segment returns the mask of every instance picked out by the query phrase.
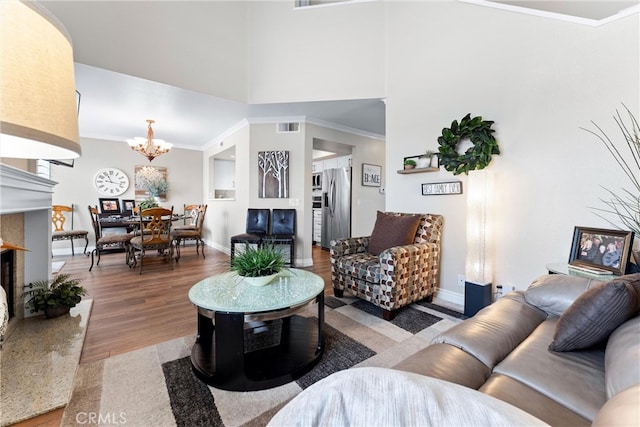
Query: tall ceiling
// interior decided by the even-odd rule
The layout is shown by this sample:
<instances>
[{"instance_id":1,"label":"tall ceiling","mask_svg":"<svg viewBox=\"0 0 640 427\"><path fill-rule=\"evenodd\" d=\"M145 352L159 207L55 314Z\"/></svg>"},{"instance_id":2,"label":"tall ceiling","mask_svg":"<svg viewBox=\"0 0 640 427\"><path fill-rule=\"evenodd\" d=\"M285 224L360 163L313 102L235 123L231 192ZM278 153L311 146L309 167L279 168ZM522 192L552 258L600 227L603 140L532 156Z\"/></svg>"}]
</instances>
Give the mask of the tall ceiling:
<instances>
[{"instance_id":1,"label":"tall ceiling","mask_svg":"<svg viewBox=\"0 0 640 427\"><path fill-rule=\"evenodd\" d=\"M79 121L81 137L120 140L146 135L146 119L155 119L154 129L156 137L174 143L176 147L201 149L245 118L257 120L305 118L319 123L327 123L358 130L365 134L381 137L385 136L385 107L381 99L345 100L249 105L233 94L225 94L226 99L214 93L209 86L219 64L215 55L197 64L198 73L193 73L194 64L189 55L195 51L224 50L226 41L217 34L202 34L201 31L216 31L216 23L194 29L193 23L208 15L228 20L243 13L223 17L220 11L225 8L236 8L244 2L197 1L168 2L152 1L75 1L41 0L42 4L66 27L73 41L77 89L81 94ZM485 6L518 6L517 9L560 13L592 19L603 19L621 10L638 4L639 0L579 1L504 1L460 0ZM149 45L144 53L123 47L127 41L143 39ZM164 49L169 39L174 49ZM174 79L164 76L179 76Z\"/></svg>"}]
</instances>

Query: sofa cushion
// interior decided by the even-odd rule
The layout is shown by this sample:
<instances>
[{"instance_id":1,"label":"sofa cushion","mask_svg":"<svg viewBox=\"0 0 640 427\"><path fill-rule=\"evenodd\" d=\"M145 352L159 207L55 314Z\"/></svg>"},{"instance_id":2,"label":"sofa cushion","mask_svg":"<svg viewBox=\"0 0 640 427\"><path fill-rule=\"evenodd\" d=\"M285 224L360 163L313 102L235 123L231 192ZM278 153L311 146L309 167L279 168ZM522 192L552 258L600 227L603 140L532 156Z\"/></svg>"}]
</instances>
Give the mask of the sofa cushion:
<instances>
[{"instance_id":1,"label":"sofa cushion","mask_svg":"<svg viewBox=\"0 0 640 427\"><path fill-rule=\"evenodd\" d=\"M538 277L528 288L524 294L525 300L530 304L536 306L550 315L560 316L581 294L591 287L602 283L601 281L577 276L572 276L561 274L548 274Z\"/></svg>"},{"instance_id":2,"label":"sofa cushion","mask_svg":"<svg viewBox=\"0 0 640 427\"><path fill-rule=\"evenodd\" d=\"M637 276L640 282L640 275L623 276L618 279L595 286L584 292L562 315L557 322L555 332L549 349L553 351L569 351L588 348L607 339L616 328L625 321L638 313L638 295L632 284L633 280L630 276Z\"/></svg>"},{"instance_id":3,"label":"sofa cushion","mask_svg":"<svg viewBox=\"0 0 640 427\"><path fill-rule=\"evenodd\" d=\"M433 338L432 343L446 343L459 348L483 362L487 367L492 368L502 360L528 336L548 316L544 312L525 303L521 296L521 292L512 292L480 311L473 317L455 326Z\"/></svg>"},{"instance_id":4,"label":"sofa cushion","mask_svg":"<svg viewBox=\"0 0 640 427\"><path fill-rule=\"evenodd\" d=\"M512 352L499 364L493 370L494 374L502 374L511 377L556 401L584 418L592 421L598 411L606 401L604 359L604 349L593 349L571 352L550 352L547 348L554 331L558 318L550 317L543 322Z\"/></svg>"},{"instance_id":5,"label":"sofa cushion","mask_svg":"<svg viewBox=\"0 0 640 427\"><path fill-rule=\"evenodd\" d=\"M554 398L545 395L533 389L527 385L508 376L500 374L493 374L482 386L479 390L480 391L511 404L540 419L552 426L565 426L578 427L582 426L587 427L591 426L591 421L581 416L557 402Z\"/></svg>"},{"instance_id":6,"label":"sofa cushion","mask_svg":"<svg viewBox=\"0 0 640 427\"><path fill-rule=\"evenodd\" d=\"M391 247L407 245L413 243L415 238L417 229L421 219L421 215L401 215L387 214L378 210L375 226L370 238L369 247L369 252L378 256L383 251Z\"/></svg>"},{"instance_id":7,"label":"sofa cushion","mask_svg":"<svg viewBox=\"0 0 640 427\"><path fill-rule=\"evenodd\" d=\"M640 384L640 316L636 316L619 326L611 335L607 343L605 354L605 377L607 396L609 399L630 386Z\"/></svg>"},{"instance_id":8,"label":"sofa cushion","mask_svg":"<svg viewBox=\"0 0 640 427\"><path fill-rule=\"evenodd\" d=\"M333 267L339 275L360 279L372 283L379 284L381 273L379 256L368 253L365 252L342 256L337 259Z\"/></svg>"},{"instance_id":9,"label":"sofa cushion","mask_svg":"<svg viewBox=\"0 0 640 427\"><path fill-rule=\"evenodd\" d=\"M491 371L487 366L471 355L456 347L445 344L432 344L416 353L392 367L394 369L420 374L440 379L465 386L470 388L477 389L489 378Z\"/></svg>"}]
</instances>

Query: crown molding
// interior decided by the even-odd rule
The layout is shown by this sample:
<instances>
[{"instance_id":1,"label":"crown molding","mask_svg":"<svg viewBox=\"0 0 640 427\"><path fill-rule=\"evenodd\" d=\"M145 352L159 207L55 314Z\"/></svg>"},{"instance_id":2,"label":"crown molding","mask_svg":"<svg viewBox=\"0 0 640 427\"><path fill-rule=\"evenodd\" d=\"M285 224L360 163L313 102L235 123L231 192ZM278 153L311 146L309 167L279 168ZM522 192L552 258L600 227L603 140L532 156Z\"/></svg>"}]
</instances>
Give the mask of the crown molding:
<instances>
[{"instance_id":1,"label":"crown molding","mask_svg":"<svg viewBox=\"0 0 640 427\"><path fill-rule=\"evenodd\" d=\"M614 14L602 19L593 19L559 13L552 12L520 6L511 5L488 0L457 0L461 2L466 3L519 13L546 18L595 27L601 26L632 15L640 13L640 5L635 5L624 9Z\"/></svg>"}]
</instances>

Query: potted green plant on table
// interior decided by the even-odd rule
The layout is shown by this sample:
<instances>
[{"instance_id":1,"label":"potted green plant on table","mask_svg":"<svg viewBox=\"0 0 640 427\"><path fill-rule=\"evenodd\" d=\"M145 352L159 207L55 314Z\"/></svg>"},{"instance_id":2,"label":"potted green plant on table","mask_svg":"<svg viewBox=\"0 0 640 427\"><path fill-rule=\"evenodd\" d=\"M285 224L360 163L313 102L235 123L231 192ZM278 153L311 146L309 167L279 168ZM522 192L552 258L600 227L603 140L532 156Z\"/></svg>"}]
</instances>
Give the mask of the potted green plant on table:
<instances>
[{"instance_id":1,"label":"potted green plant on table","mask_svg":"<svg viewBox=\"0 0 640 427\"><path fill-rule=\"evenodd\" d=\"M284 260L282 254L272 246L254 247L246 243L245 250L241 253L236 255L231 262L231 270L235 272L253 286L263 286L269 283L284 267Z\"/></svg>"},{"instance_id":2,"label":"potted green plant on table","mask_svg":"<svg viewBox=\"0 0 640 427\"><path fill-rule=\"evenodd\" d=\"M28 298L27 305L32 313L39 311L43 311L46 318L53 318L68 313L70 309L78 304L86 293L86 289L80 285L80 280L72 278L69 274L59 273L51 283L48 281L36 281L30 284L31 289L23 294Z\"/></svg>"},{"instance_id":3,"label":"potted green plant on table","mask_svg":"<svg viewBox=\"0 0 640 427\"><path fill-rule=\"evenodd\" d=\"M139 203L138 207L140 208L140 212L144 211L143 210L159 206L154 197L150 197L146 199Z\"/></svg>"}]
</instances>

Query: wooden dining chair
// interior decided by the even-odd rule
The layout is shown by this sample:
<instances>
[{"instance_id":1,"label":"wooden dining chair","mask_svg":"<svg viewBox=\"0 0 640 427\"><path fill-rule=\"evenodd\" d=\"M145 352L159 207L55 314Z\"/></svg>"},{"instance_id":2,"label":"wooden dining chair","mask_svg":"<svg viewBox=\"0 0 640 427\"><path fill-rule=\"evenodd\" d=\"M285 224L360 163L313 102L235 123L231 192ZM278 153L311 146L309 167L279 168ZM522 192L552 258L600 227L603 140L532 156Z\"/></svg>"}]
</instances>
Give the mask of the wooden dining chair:
<instances>
[{"instance_id":1,"label":"wooden dining chair","mask_svg":"<svg viewBox=\"0 0 640 427\"><path fill-rule=\"evenodd\" d=\"M200 213L202 205L194 204L185 204L183 212L184 218L184 223L180 225L176 225L172 228L175 230L180 230L187 229L192 230L197 228L198 217Z\"/></svg>"},{"instance_id":2,"label":"wooden dining chair","mask_svg":"<svg viewBox=\"0 0 640 427\"><path fill-rule=\"evenodd\" d=\"M132 266L135 264L135 260L132 256L130 242L134 235L130 233L105 234L103 235L97 206L94 207L88 206L89 211L95 235L96 242L95 247L91 252L91 264L89 270L90 272L92 270L94 263L94 255L97 255L97 260L96 265L99 265L101 254L106 251L120 248L125 251L125 261L127 265Z\"/></svg>"},{"instance_id":3,"label":"wooden dining chair","mask_svg":"<svg viewBox=\"0 0 640 427\"><path fill-rule=\"evenodd\" d=\"M142 274L145 256L149 250L156 250L169 265L169 269L173 269L173 239L171 231L171 226L173 218L173 207L169 209L157 207L142 210L140 213L140 226L141 234L136 236L131 239L131 245L133 250L138 250L140 266L139 274Z\"/></svg>"},{"instance_id":4,"label":"wooden dining chair","mask_svg":"<svg viewBox=\"0 0 640 427\"><path fill-rule=\"evenodd\" d=\"M85 245L83 253L87 255L88 239L88 230L74 229L74 210L75 206L73 203L71 206L61 205L52 205L52 222L53 226L52 237L52 241L70 240L71 246L72 256L75 256L74 244L73 240L83 238L85 239ZM71 220L68 228L64 228L67 221L66 214L69 214Z\"/></svg>"},{"instance_id":5,"label":"wooden dining chair","mask_svg":"<svg viewBox=\"0 0 640 427\"><path fill-rule=\"evenodd\" d=\"M202 255L204 260L205 256L204 249L205 245L202 239L203 227L204 220L207 208L207 204L203 205L200 205L197 210L198 212L196 216L197 218L194 228L175 228L172 234L175 242L176 256L176 262L179 261L181 254L180 244L188 240L195 240L196 244L196 253L198 256L200 244L202 247Z\"/></svg>"}]
</instances>

